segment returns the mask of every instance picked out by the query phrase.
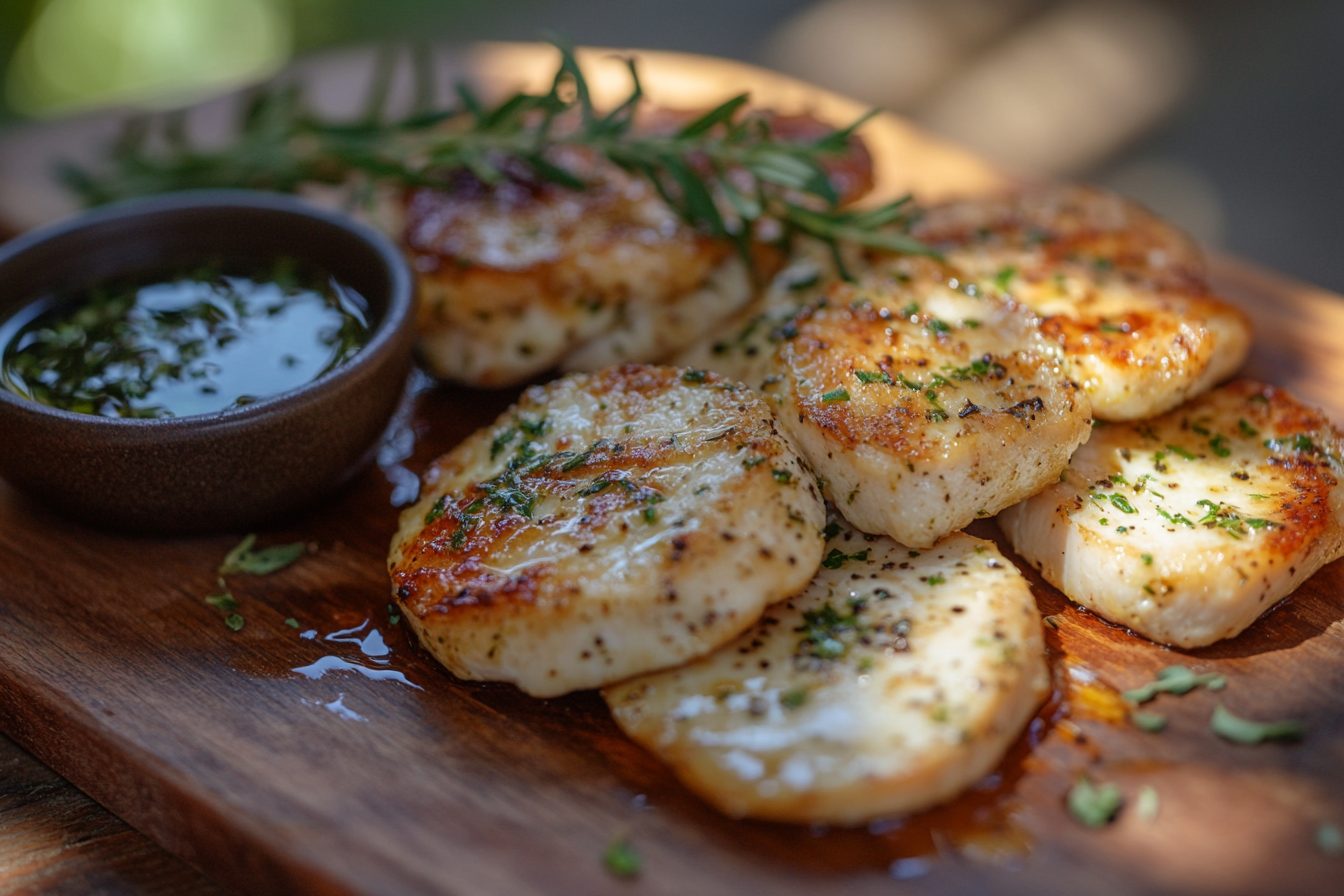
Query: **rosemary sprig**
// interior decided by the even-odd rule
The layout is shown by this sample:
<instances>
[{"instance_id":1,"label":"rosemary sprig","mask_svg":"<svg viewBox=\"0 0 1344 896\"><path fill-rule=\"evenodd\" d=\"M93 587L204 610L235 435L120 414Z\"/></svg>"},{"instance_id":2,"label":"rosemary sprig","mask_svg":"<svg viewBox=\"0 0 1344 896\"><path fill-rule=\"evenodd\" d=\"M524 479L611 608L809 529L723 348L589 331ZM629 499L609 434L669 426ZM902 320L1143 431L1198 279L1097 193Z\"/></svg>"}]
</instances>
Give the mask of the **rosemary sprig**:
<instances>
[{"instance_id":1,"label":"rosemary sprig","mask_svg":"<svg viewBox=\"0 0 1344 896\"><path fill-rule=\"evenodd\" d=\"M908 196L872 210L846 211L822 164L847 150L851 136L873 113L815 140L792 140L773 135L764 116L747 108L748 94L735 96L671 134L642 133L632 127L643 92L634 60L627 60L632 86L625 100L607 113L594 108L586 79L571 48L557 42L562 62L546 94L517 93L490 108L465 84L457 85L455 104L436 108L429 54L414 54L417 101L409 114L394 118L386 111L395 55L384 53L369 89L364 115L352 121L328 121L308 108L297 85L280 81L255 89L246 101L231 144L211 150L194 145L186 133L184 112L129 120L100 173L62 162L56 176L89 206L132 196L207 187L237 187L292 192L309 183L352 186L367 199L377 183L452 190L465 170L487 185L522 176L576 190L586 188L583 179L554 161L553 147L584 145L626 170L644 176L684 220L712 236L734 240L745 254L759 221L771 218L783 226L783 241L801 232L831 244L843 241L904 253L930 252L906 232L916 210Z\"/></svg>"}]
</instances>

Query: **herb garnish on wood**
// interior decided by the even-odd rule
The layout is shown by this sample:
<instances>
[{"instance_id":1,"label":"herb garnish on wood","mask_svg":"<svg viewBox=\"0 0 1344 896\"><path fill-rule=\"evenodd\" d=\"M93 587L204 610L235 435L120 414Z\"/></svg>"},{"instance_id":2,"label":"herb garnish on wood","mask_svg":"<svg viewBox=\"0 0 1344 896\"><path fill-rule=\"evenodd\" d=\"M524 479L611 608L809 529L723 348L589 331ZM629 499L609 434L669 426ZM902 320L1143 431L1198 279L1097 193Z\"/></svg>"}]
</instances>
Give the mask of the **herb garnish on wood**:
<instances>
[{"instance_id":1,"label":"herb garnish on wood","mask_svg":"<svg viewBox=\"0 0 1344 896\"><path fill-rule=\"evenodd\" d=\"M369 89L364 115L351 121L324 118L309 108L298 85L280 80L256 89L245 104L232 143L216 149L195 145L186 133L185 112L131 119L110 152L105 171L92 171L64 162L56 176L88 205L96 205L128 197L197 188L229 187L294 192L306 184L348 186L370 201L378 184L451 190L464 171L490 186L516 176L520 169L536 180L582 191L584 180L552 159L553 147L589 147L625 170L644 176L685 221L711 235L733 240L745 254L758 222L770 219L783 226L783 241L800 232L835 246L839 240L908 254L931 252L906 231L916 211L908 196L874 209L846 211L822 163L847 151L851 136L873 113L818 139L789 139L772 133L766 116L747 108L748 94L737 95L670 134L644 132L633 127L643 92L634 60L628 60L632 90L618 107L602 113L593 106L587 81L571 48L557 43L562 60L547 94L518 93L489 107L466 85L458 84L456 102L443 107L435 102L432 68L427 54L416 54L416 104L409 114L394 116L388 113L390 77L398 59L384 56Z\"/></svg>"}]
</instances>

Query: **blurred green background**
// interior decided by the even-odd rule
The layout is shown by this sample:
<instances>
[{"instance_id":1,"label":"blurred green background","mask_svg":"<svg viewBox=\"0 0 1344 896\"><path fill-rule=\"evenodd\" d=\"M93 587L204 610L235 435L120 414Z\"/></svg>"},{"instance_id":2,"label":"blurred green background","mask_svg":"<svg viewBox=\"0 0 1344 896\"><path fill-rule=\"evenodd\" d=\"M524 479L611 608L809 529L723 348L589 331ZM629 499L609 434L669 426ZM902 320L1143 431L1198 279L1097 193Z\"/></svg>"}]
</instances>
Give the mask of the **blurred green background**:
<instances>
[{"instance_id":1,"label":"blurred green background","mask_svg":"<svg viewBox=\"0 0 1344 896\"><path fill-rule=\"evenodd\" d=\"M106 105L169 106L265 77L295 56L342 44L415 38L459 44L481 39L527 40L552 30L583 44L671 49L733 57L781 70L898 112L1017 171L1094 181L1125 192L1175 220L1206 243L1344 292L1344 4L1335 0L810 0L176 0L0 0L0 68L4 81L0 126L11 126Z\"/></svg>"}]
</instances>

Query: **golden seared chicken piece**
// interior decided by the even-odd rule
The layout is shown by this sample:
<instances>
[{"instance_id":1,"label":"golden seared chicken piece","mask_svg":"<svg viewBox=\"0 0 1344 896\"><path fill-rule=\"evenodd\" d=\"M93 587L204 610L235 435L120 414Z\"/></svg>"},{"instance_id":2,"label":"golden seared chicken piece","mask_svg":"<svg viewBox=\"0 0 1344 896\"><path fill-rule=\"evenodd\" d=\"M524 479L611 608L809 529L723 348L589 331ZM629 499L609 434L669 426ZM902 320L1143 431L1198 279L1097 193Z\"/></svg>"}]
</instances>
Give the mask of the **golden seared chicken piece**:
<instances>
[{"instance_id":1,"label":"golden seared chicken piece","mask_svg":"<svg viewBox=\"0 0 1344 896\"><path fill-rule=\"evenodd\" d=\"M1252 334L1245 314L1212 294L1203 278L1203 262L1197 247L1183 234L1132 203L1105 191L1083 186L1049 186L1006 197L955 202L930 208L912 233L936 249L982 289L1004 292L1041 314L1043 331L1063 346L1078 381L1088 393L1095 416L1108 420L1138 420L1170 410L1232 375L1246 359Z\"/></svg>"},{"instance_id":2,"label":"golden seared chicken piece","mask_svg":"<svg viewBox=\"0 0 1344 896\"><path fill-rule=\"evenodd\" d=\"M394 594L423 645L454 674L467 679L510 681L536 697L603 685L694 658L733 638L757 619L765 606L802 589L820 564L824 510L810 471L781 434L764 402L744 387L708 373L668 367L629 365L531 387L494 425L475 433L434 463L426 474L422 499L404 513L388 559Z\"/></svg>"},{"instance_id":3,"label":"golden seared chicken piece","mask_svg":"<svg viewBox=\"0 0 1344 896\"><path fill-rule=\"evenodd\" d=\"M1144 423L1103 425L1074 456L1063 480L999 516L998 523L1019 553L1070 598L1111 620L1161 643L1193 648L1237 635L1324 564L1344 554L1344 493L1338 482L1344 470L1344 439L1325 417L1274 388L1242 380L1213 391L1171 413Z\"/></svg>"},{"instance_id":4,"label":"golden seared chicken piece","mask_svg":"<svg viewBox=\"0 0 1344 896\"><path fill-rule=\"evenodd\" d=\"M723 304L718 318L698 322L704 327L730 314L752 297L745 269L729 244L706 237L684 224L647 181L577 148L565 148L556 162L589 182L583 191L527 180L524 175L489 188L465 174L454 191L413 190L407 198L405 244L419 280L421 353L437 376L477 385L504 387L553 367L582 344L612 331L639 306L660 306L707 289Z\"/></svg>"},{"instance_id":5,"label":"golden seared chicken piece","mask_svg":"<svg viewBox=\"0 0 1344 896\"><path fill-rule=\"evenodd\" d=\"M421 353L438 376L481 386L512 385L557 365L573 370L591 370L625 361L660 361L712 331L753 297L751 276L730 240L711 238L683 222L645 178L628 172L587 147L556 146L547 161L588 184L580 191L541 181L520 165L505 182L488 186L465 171L451 190L416 189L407 193L403 241L417 272L420 296ZM837 192L848 202L871 187L872 161L862 143L853 138L849 150L824 165ZM817 139L833 129L809 117L757 113L776 136L798 140ZM641 118L640 130L673 133L700 113L660 110Z\"/></svg>"},{"instance_id":6,"label":"golden seared chicken piece","mask_svg":"<svg viewBox=\"0 0 1344 896\"><path fill-rule=\"evenodd\" d=\"M635 740L665 760L685 784L726 814L790 822L855 825L880 816L918 811L951 798L993 769L1044 699L1049 681L1037 608L1025 580L991 543L957 533L925 552L832 523L825 566L804 592L770 608L756 626L716 652L679 668L637 678L603 691L617 723Z\"/></svg>"},{"instance_id":7,"label":"golden seared chicken piece","mask_svg":"<svg viewBox=\"0 0 1344 896\"><path fill-rule=\"evenodd\" d=\"M802 311L786 328L775 354L775 378L764 387L782 422L824 484L825 492L850 522L864 531L884 533L914 547L926 547L981 516L990 516L1056 481L1076 446L1086 440L1091 429L1087 397L1072 381L1056 345L1040 337L1034 315L1024 308L960 283L932 259L910 257L897 261L894 276L833 285L824 301Z\"/></svg>"}]
</instances>

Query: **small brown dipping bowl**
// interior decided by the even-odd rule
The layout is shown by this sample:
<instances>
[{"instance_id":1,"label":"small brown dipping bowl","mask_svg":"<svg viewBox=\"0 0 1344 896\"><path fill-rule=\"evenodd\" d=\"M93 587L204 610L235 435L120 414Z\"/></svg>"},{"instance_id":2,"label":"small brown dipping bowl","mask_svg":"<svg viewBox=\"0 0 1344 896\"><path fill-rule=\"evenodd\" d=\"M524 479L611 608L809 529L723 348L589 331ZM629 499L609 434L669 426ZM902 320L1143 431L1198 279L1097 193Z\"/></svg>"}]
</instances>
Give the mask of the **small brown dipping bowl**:
<instances>
[{"instance_id":1,"label":"small brown dipping bowl","mask_svg":"<svg viewBox=\"0 0 1344 896\"><path fill-rule=\"evenodd\" d=\"M371 339L352 359L301 387L237 408L202 415L155 419L112 418L57 410L0 388L0 475L13 487L64 514L100 528L139 533L178 534L233 530L263 525L332 491L365 466L401 395L410 366L414 337L412 278L398 249L384 235L347 217L284 195L212 189L130 201L85 213L19 237L0 248L0 322L45 294L84 288L106 279L210 259L292 257L318 265L367 300Z\"/></svg>"}]
</instances>

